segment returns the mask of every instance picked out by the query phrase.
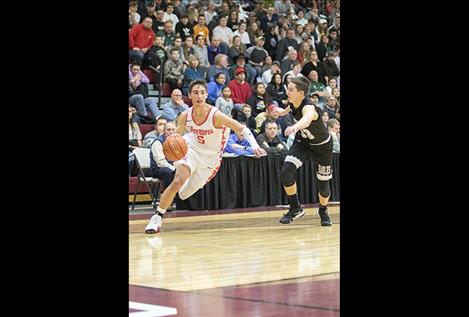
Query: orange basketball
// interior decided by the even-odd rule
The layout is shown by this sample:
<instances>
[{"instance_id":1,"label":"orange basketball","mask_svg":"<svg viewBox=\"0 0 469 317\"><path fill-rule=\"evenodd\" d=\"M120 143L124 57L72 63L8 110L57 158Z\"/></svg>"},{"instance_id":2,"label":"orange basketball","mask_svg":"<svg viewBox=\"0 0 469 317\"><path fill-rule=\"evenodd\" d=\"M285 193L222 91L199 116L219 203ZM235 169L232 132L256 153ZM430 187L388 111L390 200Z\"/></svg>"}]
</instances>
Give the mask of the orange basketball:
<instances>
[{"instance_id":1,"label":"orange basketball","mask_svg":"<svg viewBox=\"0 0 469 317\"><path fill-rule=\"evenodd\" d=\"M177 135L172 135L168 137L167 137L164 143L163 144L163 151L165 156L168 161L176 161L181 159L184 158L188 150L188 147L186 142L181 136Z\"/></svg>"}]
</instances>

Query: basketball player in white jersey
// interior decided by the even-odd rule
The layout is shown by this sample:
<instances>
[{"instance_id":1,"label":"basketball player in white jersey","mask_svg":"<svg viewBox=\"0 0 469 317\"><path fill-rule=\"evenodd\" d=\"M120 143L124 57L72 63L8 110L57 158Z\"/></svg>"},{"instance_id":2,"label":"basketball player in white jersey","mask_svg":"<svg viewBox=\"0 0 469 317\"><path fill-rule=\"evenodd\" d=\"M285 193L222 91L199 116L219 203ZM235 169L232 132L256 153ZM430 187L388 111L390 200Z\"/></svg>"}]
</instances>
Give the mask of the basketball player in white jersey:
<instances>
[{"instance_id":1,"label":"basketball player in white jersey","mask_svg":"<svg viewBox=\"0 0 469 317\"><path fill-rule=\"evenodd\" d=\"M178 124L175 133L182 135L184 131L189 132L184 137L188 145L188 152L184 158L174 163L176 170L174 178L172 182L161 195L159 205L146 228L145 233L152 234L159 232L162 222L162 217L178 192L181 199L185 200L201 188L213 178L219 170L224 149L231 129L242 133L253 149L256 157L267 155L266 151L259 146L249 129L237 121L228 117L216 108L206 103L207 93L207 83L203 80L196 80L191 83L189 89L189 97L192 101L193 106L181 114L178 119Z\"/></svg>"}]
</instances>

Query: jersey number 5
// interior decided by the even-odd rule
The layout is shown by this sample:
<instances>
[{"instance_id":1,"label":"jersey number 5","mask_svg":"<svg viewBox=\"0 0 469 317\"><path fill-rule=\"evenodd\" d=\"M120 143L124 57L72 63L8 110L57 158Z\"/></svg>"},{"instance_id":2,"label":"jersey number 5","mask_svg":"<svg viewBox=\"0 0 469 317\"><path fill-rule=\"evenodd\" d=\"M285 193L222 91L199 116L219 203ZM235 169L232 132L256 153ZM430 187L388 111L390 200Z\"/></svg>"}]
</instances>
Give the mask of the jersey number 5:
<instances>
[{"instance_id":1,"label":"jersey number 5","mask_svg":"<svg viewBox=\"0 0 469 317\"><path fill-rule=\"evenodd\" d=\"M314 135L307 129L306 128L301 130L300 131L301 135L303 138L307 138L311 140L315 139Z\"/></svg>"},{"instance_id":2,"label":"jersey number 5","mask_svg":"<svg viewBox=\"0 0 469 317\"><path fill-rule=\"evenodd\" d=\"M205 141L204 136L200 135L198 135L197 138L198 143L203 144L205 144Z\"/></svg>"}]
</instances>

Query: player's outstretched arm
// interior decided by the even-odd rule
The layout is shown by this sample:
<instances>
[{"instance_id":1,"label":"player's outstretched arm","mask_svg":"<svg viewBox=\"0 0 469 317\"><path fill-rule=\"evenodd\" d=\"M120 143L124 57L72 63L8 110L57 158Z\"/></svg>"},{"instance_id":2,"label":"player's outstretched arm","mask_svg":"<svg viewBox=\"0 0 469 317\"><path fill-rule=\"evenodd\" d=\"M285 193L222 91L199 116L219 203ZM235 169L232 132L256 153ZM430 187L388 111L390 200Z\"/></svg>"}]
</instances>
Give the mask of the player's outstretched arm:
<instances>
[{"instance_id":1,"label":"player's outstretched arm","mask_svg":"<svg viewBox=\"0 0 469 317\"><path fill-rule=\"evenodd\" d=\"M298 122L291 126L285 129L285 135L288 136L292 134L295 134L296 132L309 126L312 121L317 119L319 115L318 114L313 105L307 105L303 108L302 113L302 117Z\"/></svg>"},{"instance_id":2,"label":"player's outstretched arm","mask_svg":"<svg viewBox=\"0 0 469 317\"><path fill-rule=\"evenodd\" d=\"M252 133L246 126L235 120L227 116L219 111L217 111L214 116L214 124L216 128L221 128L223 125L237 132L241 132L245 138L249 143L253 150L255 155L258 157L267 155L266 151L259 146Z\"/></svg>"}]
</instances>

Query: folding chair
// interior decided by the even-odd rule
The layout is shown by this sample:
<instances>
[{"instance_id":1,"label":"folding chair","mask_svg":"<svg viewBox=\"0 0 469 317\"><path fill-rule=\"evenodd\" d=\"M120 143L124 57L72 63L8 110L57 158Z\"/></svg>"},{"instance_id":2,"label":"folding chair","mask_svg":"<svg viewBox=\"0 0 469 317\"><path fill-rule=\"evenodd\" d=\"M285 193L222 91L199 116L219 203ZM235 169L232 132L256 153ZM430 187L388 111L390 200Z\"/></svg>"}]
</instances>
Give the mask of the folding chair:
<instances>
[{"instance_id":1,"label":"folding chair","mask_svg":"<svg viewBox=\"0 0 469 317\"><path fill-rule=\"evenodd\" d=\"M158 178L148 177L144 175L146 170L147 174L150 169L150 149L146 148L137 148L131 153L134 157L135 171L136 171L137 181L133 199L132 208L130 209L134 210L136 199L137 194L139 190L140 184L142 181L145 185L147 190L151 197L152 201L152 206L155 206L161 186L161 182ZM131 159L129 156L129 160ZM152 184L152 186L149 185Z\"/></svg>"}]
</instances>

